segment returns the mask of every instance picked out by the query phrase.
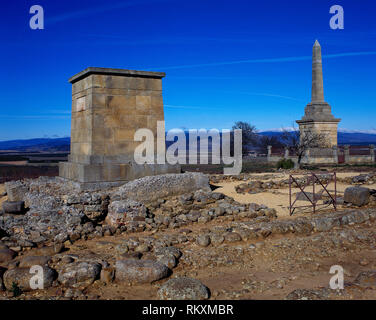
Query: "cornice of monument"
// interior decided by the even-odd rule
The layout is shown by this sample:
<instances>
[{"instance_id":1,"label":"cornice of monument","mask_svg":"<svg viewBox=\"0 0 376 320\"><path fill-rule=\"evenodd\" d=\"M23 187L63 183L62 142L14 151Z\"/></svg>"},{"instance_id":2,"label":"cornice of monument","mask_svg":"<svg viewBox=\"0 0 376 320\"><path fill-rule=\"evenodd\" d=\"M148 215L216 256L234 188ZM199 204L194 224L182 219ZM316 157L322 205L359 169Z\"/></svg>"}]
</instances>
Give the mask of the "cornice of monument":
<instances>
[{"instance_id":1,"label":"cornice of monument","mask_svg":"<svg viewBox=\"0 0 376 320\"><path fill-rule=\"evenodd\" d=\"M331 112L331 107L328 103L324 101L325 102L311 102L307 105L305 109L305 113L301 120L297 120L301 123L308 122L340 122L341 119L337 118L335 118Z\"/></svg>"},{"instance_id":2,"label":"cornice of monument","mask_svg":"<svg viewBox=\"0 0 376 320\"><path fill-rule=\"evenodd\" d=\"M142 71L134 70L120 69L110 68L88 67L70 78L69 81L72 84L88 76L93 74L104 75L114 75L118 76L137 77L149 78L160 79L167 75L163 72Z\"/></svg>"},{"instance_id":3,"label":"cornice of monument","mask_svg":"<svg viewBox=\"0 0 376 320\"><path fill-rule=\"evenodd\" d=\"M324 123L338 123L342 120L340 118L326 119L304 119L304 117L300 120L296 120L296 123L300 124L317 123L317 124Z\"/></svg>"}]
</instances>

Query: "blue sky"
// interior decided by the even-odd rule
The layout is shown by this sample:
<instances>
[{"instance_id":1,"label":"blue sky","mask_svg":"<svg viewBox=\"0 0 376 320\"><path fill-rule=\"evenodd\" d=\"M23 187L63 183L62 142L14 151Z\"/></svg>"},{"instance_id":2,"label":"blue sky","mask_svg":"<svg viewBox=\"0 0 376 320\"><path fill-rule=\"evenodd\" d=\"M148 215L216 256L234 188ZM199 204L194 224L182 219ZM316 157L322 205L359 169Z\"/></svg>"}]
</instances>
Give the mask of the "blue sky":
<instances>
[{"instance_id":1,"label":"blue sky","mask_svg":"<svg viewBox=\"0 0 376 320\"><path fill-rule=\"evenodd\" d=\"M304 1L200 0L83 0L78 1L20 0L3 2L0 33L2 41L0 56L2 75L0 79L1 96L0 109L0 140L41 137L68 136L70 132L71 88L68 78L89 66L158 71L167 72L163 82L166 128L230 128L235 121L241 120L251 122L260 130L290 126L303 115L305 105L310 101L311 79L311 55L313 42L318 39L322 46L325 96L327 102L331 104L334 115L342 119L339 128L355 130L375 130L376 102L376 18L376 4L372 0L356 1L344 1L308 0ZM45 30L31 30L29 26L29 8L34 4L42 5L45 12ZM345 30L332 30L329 26L330 17L329 8L335 4L343 5L345 15Z\"/></svg>"}]
</instances>

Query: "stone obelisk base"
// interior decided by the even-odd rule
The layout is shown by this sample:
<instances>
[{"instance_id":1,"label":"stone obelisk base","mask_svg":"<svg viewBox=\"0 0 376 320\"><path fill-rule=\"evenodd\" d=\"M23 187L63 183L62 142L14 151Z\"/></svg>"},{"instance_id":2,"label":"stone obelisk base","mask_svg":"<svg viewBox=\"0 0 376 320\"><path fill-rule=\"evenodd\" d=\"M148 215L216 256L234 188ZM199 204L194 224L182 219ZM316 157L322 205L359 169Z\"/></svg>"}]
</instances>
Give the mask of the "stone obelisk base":
<instances>
[{"instance_id":1,"label":"stone obelisk base","mask_svg":"<svg viewBox=\"0 0 376 320\"><path fill-rule=\"evenodd\" d=\"M68 79L72 85L71 151L67 162L59 164L59 176L69 182L78 184L81 189L91 190L104 188L119 185L134 179L146 176L170 173L180 173L180 166L174 166L166 164L152 164L138 165L134 159L135 150L142 143L134 139L136 132L142 128L150 130L154 137L158 136L158 122L164 122L164 113L162 91L162 79L165 73L120 69L89 67ZM154 154L157 159L157 153Z\"/></svg>"},{"instance_id":2,"label":"stone obelisk base","mask_svg":"<svg viewBox=\"0 0 376 320\"><path fill-rule=\"evenodd\" d=\"M148 176L171 173L181 173L180 165L160 164L148 164L140 165L135 163L117 164L112 163L98 164L88 164L69 162L61 162L59 165L59 175L60 177L68 180L78 186L80 190L98 190L121 185L129 181L143 177Z\"/></svg>"}]
</instances>

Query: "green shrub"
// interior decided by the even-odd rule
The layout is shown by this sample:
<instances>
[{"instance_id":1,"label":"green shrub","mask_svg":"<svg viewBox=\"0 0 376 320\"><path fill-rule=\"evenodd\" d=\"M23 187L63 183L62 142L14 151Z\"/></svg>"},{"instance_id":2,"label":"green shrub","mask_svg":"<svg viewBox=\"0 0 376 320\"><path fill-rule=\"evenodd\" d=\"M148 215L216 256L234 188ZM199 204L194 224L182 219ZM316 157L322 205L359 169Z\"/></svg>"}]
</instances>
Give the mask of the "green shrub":
<instances>
[{"instance_id":1,"label":"green shrub","mask_svg":"<svg viewBox=\"0 0 376 320\"><path fill-rule=\"evenodd\" d=\"M12 284L11 292L12 290L13 296L13 297L17 297L21 295L22 293L22 291L14 281Z\"/></svg>"},{"instance_id":2,"label":"green shrub","mask_svg":"<svg viewBox=\"0 0 376 320\"><path fill-rule=\"evenodd\" d=\"M284 158L280 160L277 163L277 168L280 169L280 168L285 169L290 169L294 168L294 162L290 159L286 159Z\"/></svg>"}]
</instances>

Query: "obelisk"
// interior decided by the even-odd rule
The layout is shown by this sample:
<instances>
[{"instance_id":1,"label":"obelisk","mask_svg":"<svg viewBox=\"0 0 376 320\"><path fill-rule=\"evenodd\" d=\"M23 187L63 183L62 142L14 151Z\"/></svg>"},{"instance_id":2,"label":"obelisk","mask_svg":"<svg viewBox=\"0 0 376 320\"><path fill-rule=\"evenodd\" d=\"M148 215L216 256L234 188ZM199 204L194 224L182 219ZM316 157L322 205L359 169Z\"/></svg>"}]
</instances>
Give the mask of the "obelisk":
<instances>
[{"instance_id":1,"label":"obelisk","mask_svg":"<svg viewBox=\"0 0 376 320\"><path fill-rule=\"evenodd\" d=\"M316 40L313 47L312 64L312 97L311 101L314 102L324 102L323 80L322 65L321 47L318 41Z\"/></svg>"},{"instance_id":2,"label":"obelisk","mask_svg":"<svg viewBox=\"0 0 376 320\"><path fill-rule=\"evenodd\" d=\"M301 135L303 135L307 132L314 132L327 135L328 140L328 145L332 147L337 145L337 129L340 119L334 117L331 111L331 107L324 99L323 77L322 62L321 47L318 41L316 40L313 47L312 58L312 84L311 101L305 108L305 114L301 120L296 121L299 125Z\"/></svg>"}]
</instances>

